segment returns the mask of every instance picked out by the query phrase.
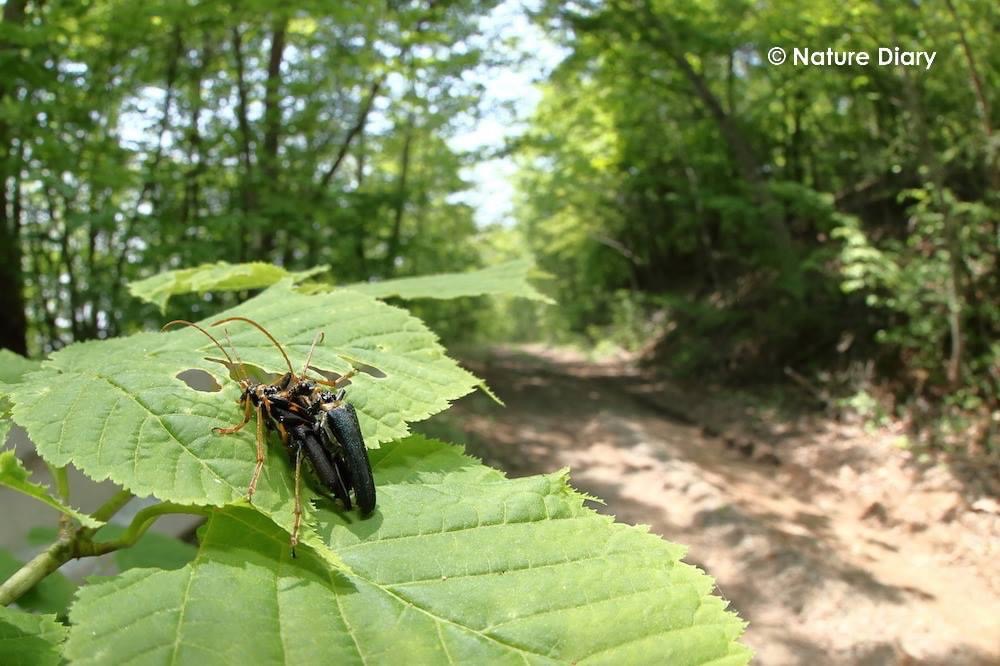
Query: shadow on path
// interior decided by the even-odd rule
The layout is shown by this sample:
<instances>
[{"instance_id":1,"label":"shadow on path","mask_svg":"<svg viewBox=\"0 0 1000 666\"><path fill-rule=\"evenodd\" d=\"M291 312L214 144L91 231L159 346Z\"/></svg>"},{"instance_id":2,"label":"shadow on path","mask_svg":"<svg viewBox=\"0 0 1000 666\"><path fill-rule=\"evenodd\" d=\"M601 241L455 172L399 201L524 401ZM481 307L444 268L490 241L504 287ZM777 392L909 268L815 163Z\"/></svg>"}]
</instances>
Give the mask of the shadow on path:
<instances>
[{"instance_id":1,"label":"shadow on path","mask_svg":"<svg viewBox=\"0 0 1000 666\"><path fill-rule=\"evenodd\" d=\"M688 560L712 573L722 594L750 625L745 641L756 651L758 664L991 664L1000 661L1000 596L972 565L955 563L929 536L903 526L889 527L872 519L865 500L842 486L843 466L867 469L875 458L864 440L825 437L822 452L807 430L781 425L766 450L721 436L699 418L690 417L682 405L701 399L662 382L647 379L627 363L595 364L567 355L501 349L468 363L507 403L502 408L481 394L465 399L448 412L447 421L430 422L423 431L466 442L469 452L517 477L571 467L574 486L607 501L593 508L625 522L649 525L653 532L689 546ZM826 467L801 464L801 460L825 460Z\"/></svg>"}]
</instances>

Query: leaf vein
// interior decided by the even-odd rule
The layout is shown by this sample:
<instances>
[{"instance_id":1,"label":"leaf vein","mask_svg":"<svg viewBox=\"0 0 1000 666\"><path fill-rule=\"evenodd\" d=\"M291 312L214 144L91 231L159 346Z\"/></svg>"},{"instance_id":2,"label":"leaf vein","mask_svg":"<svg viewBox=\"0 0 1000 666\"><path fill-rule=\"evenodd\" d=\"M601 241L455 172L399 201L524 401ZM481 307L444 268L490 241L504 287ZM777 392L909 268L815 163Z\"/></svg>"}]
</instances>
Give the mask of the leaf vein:
<instances>
[{"instance_id":1,"label":"leaf vein","mask_svg":"<svg viewBox=\"0 0 1000 666\"><path fill-rule=\"evenodd\" d=\"M638 642L659 636L663 636L674 633L709 627L724 627L731 623L724 621L719 622L693 624L681 627L672 627L658 630L639 636L630 638L613 645L590 654L583 658L579 663L590 660L600 655L619 649L624 646L629 644Z\"/></svg>"}]
</instances>

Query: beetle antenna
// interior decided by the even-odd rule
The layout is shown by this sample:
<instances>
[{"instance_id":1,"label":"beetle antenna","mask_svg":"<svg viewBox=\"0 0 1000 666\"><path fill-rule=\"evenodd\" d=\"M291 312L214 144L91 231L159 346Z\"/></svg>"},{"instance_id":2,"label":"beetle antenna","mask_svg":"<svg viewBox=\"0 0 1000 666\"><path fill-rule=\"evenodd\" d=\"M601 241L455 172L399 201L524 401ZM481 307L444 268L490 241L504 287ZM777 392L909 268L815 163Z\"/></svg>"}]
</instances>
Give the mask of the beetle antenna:
<instances>
[{"instance_id":1,"label":"beetle antenna","mask_svg":"<svg viewBox=\"0 0 1000 666\"><path fill-rule=\"evenodd\" d=\"M161 331L165 331L169 328L175 325L181 325L191 327L196 329L209 338L219 349L225 356L231 365L233 364L233 360L216 338L200 326L192 322L185 320L173 320L164 325L161 329Z\"/></svg>"},{"instance_id":2,"label":"beetle antenna","mask_svg":"<svg viewBox=\"0 0 1000 666\"><path fill-rule=\"evenodd\" d=\"M305 363L301 375L305 377L309 368L309 367L313 353L317 345L322 342L325 336L324 331L319 331L314 338L314 339L307 355Z\"/></svg>"},{"instance_id":3,"label":"beetle antenna","mask_svg":"<svg viewBox=\"0 0 1000 666\"><path fill-rule=\"evenodd\" d=\"M278 349L286 362L290 373L293 377L297 377L292 368L289 358L280 344L262 325L248 318L240 316L233 316L216 321L210 325L215 326L231 321L242 321L253 326L262 332Z\"/></svg>"}]
</instances>

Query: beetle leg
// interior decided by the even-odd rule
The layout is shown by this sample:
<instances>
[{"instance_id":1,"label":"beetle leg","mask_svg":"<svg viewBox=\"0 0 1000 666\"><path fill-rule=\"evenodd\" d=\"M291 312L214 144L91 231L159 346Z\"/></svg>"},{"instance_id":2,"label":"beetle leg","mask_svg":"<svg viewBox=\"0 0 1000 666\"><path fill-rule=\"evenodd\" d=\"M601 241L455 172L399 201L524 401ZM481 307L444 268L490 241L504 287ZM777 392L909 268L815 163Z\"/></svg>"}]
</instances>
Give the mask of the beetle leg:
<instances>
[{"instance_id":1,"label":"beetle leg","mask_svg":"<svg viewBox=\"0 0 1000 666\"><path fill-rule=\"evenodd\" d=\"M259 405L256 409L257 432L256 435L256 462L255 467L247 493L248 502L252 502L253 495L256 489L256 486L262 471L265 458L265 436L262 409Z\"/></svg>"},{"instance_id":2,"label":"beetle leg","mask_svg":"<svg viewBox=\"0 0 1000 666\"><path fill-rule=\"evenodd\" d=\"M358 374L358 370L352 367L351 370L346 373L338 379L334 381L333 386L339 388L340 388L341 384L349 382L351 378Z\"/></svg>"},{"instance_id":3,"label":"beetle leg","mask_svg":"<svg viewBox=\"0 0 1000 666\"><path fill-rule=\"evenodd\" d=\"M213 428L213 432L217 434L224 435L232 434L240 430L249 422L251 415L251 405L249 400L245 401L244 418L242 422L233 426L224 428L218 427Z\"/></svg>"},{"instance_id":4,"label":"beetle leg","mask_svg":"<svg viewBox=\"0 0 1000 666\"><path fill-rule=\"evenodd\" d=\"M357 369L353 368L346 373L335 380L323 379L311 379L319 384L336 388L340 388L341 384L345 383L358 374Z\"/></svg>"},{"instance_id":5,"label":"beetle leg","mask_svg":"<svg viewBox=\"0 0 1000 666\"><path fill-rule=\"evenodd\" d=\"M300 528L302 512L301 501L301 466L302 454L301 445L296 448L295 471L294 508L294 516L293 529L291 537L291 551L293 559L296 555L295 548L298 543L298 537Z\"/></svg>"}]
</instances>

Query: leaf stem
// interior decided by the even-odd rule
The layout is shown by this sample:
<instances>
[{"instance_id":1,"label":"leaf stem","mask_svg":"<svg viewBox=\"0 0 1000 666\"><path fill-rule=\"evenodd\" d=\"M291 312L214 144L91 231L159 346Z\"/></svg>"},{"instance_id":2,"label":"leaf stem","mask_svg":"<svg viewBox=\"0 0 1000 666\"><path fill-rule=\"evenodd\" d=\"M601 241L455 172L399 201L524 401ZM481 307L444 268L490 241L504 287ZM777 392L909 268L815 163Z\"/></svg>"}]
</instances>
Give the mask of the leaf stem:
<instances>
[{"instance_id":1,"label":"leaf stem","mask_svg":"<svg viewBox=\"0 0 1000 666\"><path fill-rule=\"evenodd\" d=\"M70 490L67 470L67 466L54 466L46 461L46 465L48 468L57 492L63 503L69 506L69 498ZM72 525L70 517L65 513L61 513L59 517L59 532L60 538L72 535Z\"/></svg>"},{"instance_id":2,"label":"leaf stem","mask_svg":"<svg viewBox=\"0 0 1000 666\"><path fill-rule=\"evenodd\" d=\"M56 487L58 493L64 503L69 504L69 499L70 491L67 470L66 466L52 466L46 462Z\"/></svg>"},{"instance_id":3,"label":"leaf stem","mask_svg":"<svg viewBox=\"0 0 1000 666\"><path fill-rule=\"evenodd\" d=\"M167 502L162 502L140 510L124 533L116 539L104 542L84 542L80 544L80 553L76 556L98 556L134 545L160 516L170 514L196 514L205 516L209 515L209 510L203 507L198 507Z\"/></svg>"},{"instance_id":4,"label":"leaf stem","mask_svg":"<svg viewBox=\"0 0 1000 666\"><path fill-rule=\"evenodd\" d=\"M92 514L95 519L105 523L120 510L133 498L133 494L127 490L120 490Z\"/></svg>"},{"instance_id":5,"label":"leaf stem","mask_svg":"<svg viewBox=\"0 0 1000 666\"><path fill-rule=\"evenodd\" d=\"M87 528L82 528L63 535L48 548L23 566L0 586L0 607L13 603L45 577L73 558L97 556L134 545L161 515L180 513L209 515L209 508L162 502L148 507L138 512L125 532L116 540L94 543L90 538L95 530ZM115 514L133 496L127 491L120 491L94 514L102 520Z\"/></svg>"}]
</instances>

